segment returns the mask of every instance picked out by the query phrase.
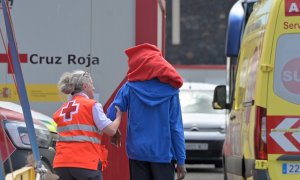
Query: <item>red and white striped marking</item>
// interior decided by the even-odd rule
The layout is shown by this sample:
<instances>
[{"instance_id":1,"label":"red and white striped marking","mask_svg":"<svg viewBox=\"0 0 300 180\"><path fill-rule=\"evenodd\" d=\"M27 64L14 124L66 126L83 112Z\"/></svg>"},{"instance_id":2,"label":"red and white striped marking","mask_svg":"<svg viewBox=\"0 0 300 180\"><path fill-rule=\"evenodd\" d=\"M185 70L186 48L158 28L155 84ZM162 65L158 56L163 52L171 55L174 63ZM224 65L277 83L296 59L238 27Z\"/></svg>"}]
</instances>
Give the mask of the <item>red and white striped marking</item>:
<instances>
[{"instance_id":1,"label":"red and white striped marking","mask_svg":"<svg viewBox=\"0 0 300 180\"><path fill-rule=\"evenodd\" d=\"M273 129L271 129L270 136L284 151L289 152L300 152L300 119L298 118L285 118Z\"/></svg>"}]
</instances>

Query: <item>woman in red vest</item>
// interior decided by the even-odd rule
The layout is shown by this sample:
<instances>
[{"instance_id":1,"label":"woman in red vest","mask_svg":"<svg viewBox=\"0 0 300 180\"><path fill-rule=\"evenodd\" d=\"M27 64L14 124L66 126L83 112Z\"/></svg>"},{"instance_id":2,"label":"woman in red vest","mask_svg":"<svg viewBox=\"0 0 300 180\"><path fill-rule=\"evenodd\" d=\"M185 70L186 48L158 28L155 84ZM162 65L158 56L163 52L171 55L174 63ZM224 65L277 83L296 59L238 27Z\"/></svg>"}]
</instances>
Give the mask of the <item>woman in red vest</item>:
<instances>
[{"instance_id":1,"label":"woman in red vest","mask_svg":"<svg viewBox=\"0 0 300 180\"><path fill-rule=\"evenodd\" d=\"M65 94L72 94L72 99L65 103L54 113L53 118L57 124L57 131L59 135L59 140L56 145L56 153L53 164L55 172L62 180L83 180L87 179L91 180L102 179L102 169L106 166L108 151L101 143L102 135L104 133L112 137L116 133L121 121L121 113L118 107L116 107L117 111L116 119L113 121L106 117L103 111L102 105L94 99L94 90L95 90L90 73L82 71L75 71L71 72L67 72L62 75L58 83L59 91Z\"/></svg>"}]
</instances>

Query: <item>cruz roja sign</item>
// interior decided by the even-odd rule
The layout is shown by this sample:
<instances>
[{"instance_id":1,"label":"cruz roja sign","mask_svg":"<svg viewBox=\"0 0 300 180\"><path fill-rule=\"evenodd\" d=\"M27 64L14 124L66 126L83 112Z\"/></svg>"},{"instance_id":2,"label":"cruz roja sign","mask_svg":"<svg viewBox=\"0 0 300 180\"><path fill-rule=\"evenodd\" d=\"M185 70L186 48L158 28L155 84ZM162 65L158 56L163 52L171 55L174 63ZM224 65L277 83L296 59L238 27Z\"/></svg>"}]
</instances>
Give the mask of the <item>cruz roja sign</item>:
<instances>
[{"instance_id":1,"label":"cruz roja sign","mask_svg":"<svg viewBox=\"0 0 300 180\"><path fill-rule=\"evenodd\" d=\"M57 65L67 63L65 64L74 65L84 65L85 67L89 67L92 65L99 65L100 61L99 57L96 57L92 56L89 54L86 56L80 56L73 54L68 54L65 56L46 56L35 54L31 54L29 57L29 62L32 64L55 64Z\"/></svg>"},{"instance_id":2,"label":"cruz roja sign","mask_svg":"<svg viewBox=\"0 0 300 180\"><path fill-rule=\"evenodd\" d=\"M23 63L29 63L35 65L47 64L50 65L60 65L64 64L71 65L84 65L84 67L89 67L92 65L99 65L100 63L100 58L96 56L90 56L92 55L88 54L85 56L81 56L74 54L68 54L64 56L51 56L40 55L36 53L31 55L22 53L20 55L19 53L20 62ZM10 53L8 57L6 53L0 53L0 63L8 63L8 74L14 73L11 67L10 66L11 64L7 61L11 58Z\"/></svg>"}]
</instances>

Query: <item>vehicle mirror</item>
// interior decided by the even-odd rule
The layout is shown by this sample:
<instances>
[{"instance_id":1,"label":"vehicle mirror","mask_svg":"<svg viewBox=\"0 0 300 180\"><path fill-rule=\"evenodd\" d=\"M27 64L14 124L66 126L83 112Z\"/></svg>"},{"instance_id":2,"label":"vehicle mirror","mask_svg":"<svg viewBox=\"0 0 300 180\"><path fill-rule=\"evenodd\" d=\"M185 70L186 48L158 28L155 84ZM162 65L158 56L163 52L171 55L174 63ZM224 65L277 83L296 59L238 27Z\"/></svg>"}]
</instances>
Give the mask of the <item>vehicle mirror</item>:
<instances>
[{"instance_id":1,"label":"vehicle mirror","mask_svg":"<svg viewBox=\"0 0 300 180\"><path fill-rule=\"evenodd\" d=\"M214 95L212 105L213 109L226 109L227 105L226 100L226 86L224 85L220 85L216 87L214 91Z\"/></svg>"}]
</instances>

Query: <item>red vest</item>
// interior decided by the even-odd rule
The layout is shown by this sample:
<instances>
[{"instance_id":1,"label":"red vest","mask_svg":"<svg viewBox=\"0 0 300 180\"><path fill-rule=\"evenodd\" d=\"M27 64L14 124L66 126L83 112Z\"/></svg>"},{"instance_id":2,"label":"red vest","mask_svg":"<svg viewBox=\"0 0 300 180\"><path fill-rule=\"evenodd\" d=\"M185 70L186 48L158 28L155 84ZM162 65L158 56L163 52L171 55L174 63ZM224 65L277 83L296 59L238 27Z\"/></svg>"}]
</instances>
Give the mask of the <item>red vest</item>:
<instances>
[{"instance_id":1,"label":"red vest","mask_svg":"<svg viewBox=\"0 0 300 180\"><path fill-rule=\"evenodd\" d=\"M59 109L54 113L53 118L57 125L57 131L59 135L59 140L56 144L56 153L53 164L54 168L61 167L75 167L89 169L93 170L97 170L99 160L102 161L102 166L105 167L107 160L107 149L101 145L101 141L102 137L100 133L93 120L93 112L92 114L93 107L96 102L95 100L89 99L83 96L78 95L73 97L70 101L66 103Z\"/></svg>"}]
</instances>

